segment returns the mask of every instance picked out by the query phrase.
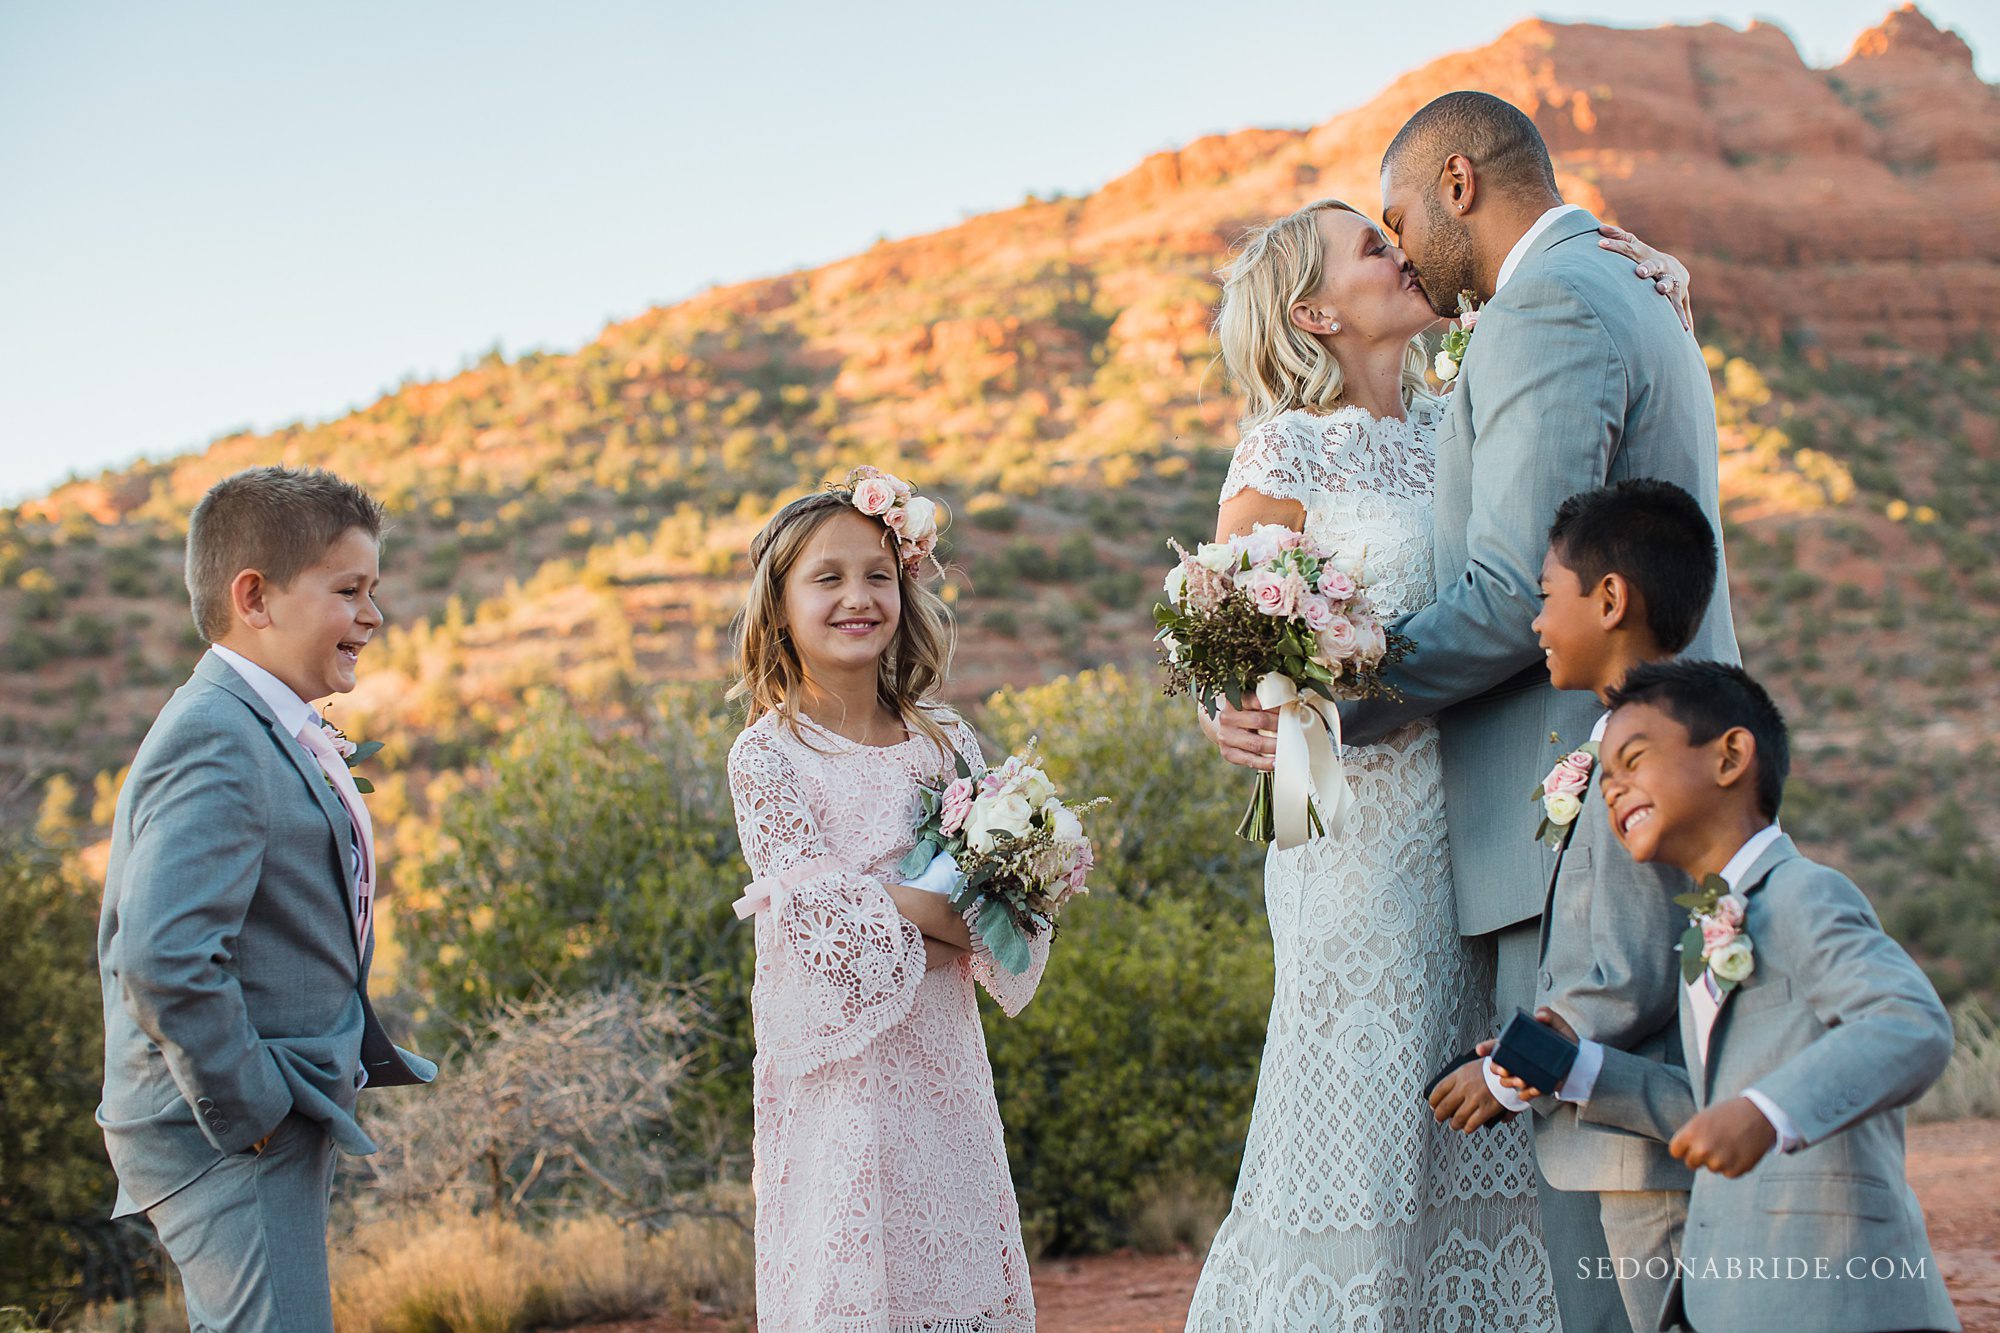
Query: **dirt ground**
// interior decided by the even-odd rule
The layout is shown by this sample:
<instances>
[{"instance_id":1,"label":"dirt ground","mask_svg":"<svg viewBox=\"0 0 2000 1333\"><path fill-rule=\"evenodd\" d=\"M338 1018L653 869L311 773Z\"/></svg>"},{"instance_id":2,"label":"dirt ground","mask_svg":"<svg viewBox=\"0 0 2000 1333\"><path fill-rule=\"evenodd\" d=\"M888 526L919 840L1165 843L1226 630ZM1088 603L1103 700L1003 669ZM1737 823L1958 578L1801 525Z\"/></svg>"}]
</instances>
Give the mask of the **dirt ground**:
<instances>
[{"instance_id":1,"label":"dirt ground","mask_svg":"<svg viewBox=\"0 0 2000 1333\"><path fill-rule=\"evenodd\" d=\"M1908 1176L1925 1209L1932 1246L1967 1333L2000 1333L2000 1121L1972 1121L1911 1128ZM1180 1333L1200 1267L1200 1255L1152 1256L1125 1253L1084 1259L1045 1260L1034 1268L1038 1325L1044 1333ZM694 1322L658 1320L600 1326L591 1333L736 1333L744 1322L717 1317Z\"/></svg>"}]
</instances>

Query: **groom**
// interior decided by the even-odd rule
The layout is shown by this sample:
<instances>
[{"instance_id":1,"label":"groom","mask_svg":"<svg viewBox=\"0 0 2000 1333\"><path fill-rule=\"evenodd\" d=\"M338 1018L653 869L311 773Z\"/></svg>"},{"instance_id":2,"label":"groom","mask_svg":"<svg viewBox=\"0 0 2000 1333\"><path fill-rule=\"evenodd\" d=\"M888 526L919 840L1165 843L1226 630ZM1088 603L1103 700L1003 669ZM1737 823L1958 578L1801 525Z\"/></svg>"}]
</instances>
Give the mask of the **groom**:
<instances>
[{"instance_id":1,"label":"groom","mask_svg":"<svg viewBox=\"0 0 2000 1333\"><path fill-rule=\"evenodd\" d=\"M1389 677L1402 698L1341 707L1346 741L1366 744L1416 718L1436 715L1440 729L1458 922L1462 934L1491 939L1497 958L1495 1005L1501 1017L1532 1007L1539 961L1539 916L1556 855L1535 839L1537 812L1528 794L1554 761L1587 737L1600 708L1587 693L1554 691L1533 629L1546 534L1562 500L1634 476L1669 480L1696 497L1713 528L1720 533L1717 440L1711 385L1699 347L1650 284L1634 282L1628 262L1598 247L1598 218L1560 199L1546 146L1526 114L1487 93L1452 92L1424 106L1394 137L1381 163L1382 216L1413 264L1435 311L1453 316L1462 290L1483 303L1438 439L1435 544L1436 601L1398 626L1418 647ZM1542 1181L1544 1220L1566 1328L1620 1327L1624 1318L1614 1283L1581 1281L1577 1258L1605 1252L1592 1195L1553 1191ZM1693 657L1737 661L1724 563L1710 609L1687 652ZM1231 757L1272 753L1270 713L1226 711L1218 719L1218 745Z\"/></svg>"}]
</instances>

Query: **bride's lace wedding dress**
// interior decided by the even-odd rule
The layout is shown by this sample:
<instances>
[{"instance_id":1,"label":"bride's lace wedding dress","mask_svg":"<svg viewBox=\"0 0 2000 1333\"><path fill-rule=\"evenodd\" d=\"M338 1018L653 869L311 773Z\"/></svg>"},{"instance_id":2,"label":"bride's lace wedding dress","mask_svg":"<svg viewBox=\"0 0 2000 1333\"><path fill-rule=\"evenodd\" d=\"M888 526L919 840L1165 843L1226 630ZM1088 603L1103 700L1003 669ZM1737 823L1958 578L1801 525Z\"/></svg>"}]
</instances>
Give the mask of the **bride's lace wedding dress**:
<instances>
[{"instance_id":1,"label":"bride's lace wedding dress","mask_svg":"<svg viewBox=\"0 0 2000 1333\"><path fill-rule=\"evenodd\" d=\"M1445 830L1439 743L1434 723L1425 718L1345 757L1357 804L1344 834L1268 853L1265 900L1275 948L1276 985L1257 1093L1233 1206L1212 1244L1188 1318L1189 1333L1303 1333L1307 1330L1555 1330L1558 1320L1538 1221L1528 1125L1516 1119L1467 1136L1435 1122L1422 1094L1428 1080L1447 1060L1493 1032L1492 963L1458 935ZM1262 424L1239 443L1221 496L1247 489L1303 504L1307 534L1343 552L1363 552L1363 576L1384 619L1399 617L1432 601L1433 409L1424 401L1413 420L1378 419L1352 406L1324 415L1293 411Z\"/></svg>"}]
</instances>

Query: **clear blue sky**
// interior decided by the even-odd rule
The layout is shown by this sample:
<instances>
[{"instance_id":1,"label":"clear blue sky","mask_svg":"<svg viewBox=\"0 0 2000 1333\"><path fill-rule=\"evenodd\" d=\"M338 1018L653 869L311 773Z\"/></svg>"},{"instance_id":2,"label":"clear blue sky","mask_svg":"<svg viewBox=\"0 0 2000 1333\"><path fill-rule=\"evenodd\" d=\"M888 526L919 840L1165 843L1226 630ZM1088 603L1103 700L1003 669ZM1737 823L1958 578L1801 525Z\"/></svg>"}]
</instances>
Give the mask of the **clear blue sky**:
<instances>
[{"instance_id":1,"label":"clear blue sky","mask_svg":"<svg viewBox=\"0 0 2000 1333\"><path fill-rule=\"evenodd\" d=\"M1542 12L1454 0L1413 4L1017 1L1002 5L697 3L599 0L307 4L0 0L0 502L37 492L71 472L188 450L231 428L337 415L404 377L446 374L483 349L574 348L612 319L722 283L832 260L888 235L920 234L1040 191L1088 191L1153 151L1251 125L1307 126L1366 101L1400 73L1446 51L1483 44L1529 13L1630 24L1767 17L1787 28L1812 64L1834 63L1891 0L1774 0L1761 6L1679 10L1617 0ZM1989 81L2000 44L2000 7L1989 0L1926 0L1926 13L1971 41Z\"/></svg>"}]
</instances>

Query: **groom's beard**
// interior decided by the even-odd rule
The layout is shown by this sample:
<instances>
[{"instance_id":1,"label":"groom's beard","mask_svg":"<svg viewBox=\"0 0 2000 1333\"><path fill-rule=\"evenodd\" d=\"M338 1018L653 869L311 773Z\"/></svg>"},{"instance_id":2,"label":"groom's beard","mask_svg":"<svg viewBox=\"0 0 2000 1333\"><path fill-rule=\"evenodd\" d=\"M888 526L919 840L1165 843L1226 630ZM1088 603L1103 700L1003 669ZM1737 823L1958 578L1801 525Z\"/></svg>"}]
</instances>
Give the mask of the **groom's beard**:
<instances>
[{"instance_id":1,"label":"groom's beard","mask_svg":"<svg viewBox=\"0 0 2000 1333\"><path fill-rule=\"evenodd\" d=\"M1476 275L1473 248L1469 231L1460 220L1447 213L1433 193L1425 198L1426 221L1428 225L1427 254L1417 273L1418 281L1435 313L1449 319L1459 316L1459 293L1475 290Z\"/></svg>"}]
</instances>

